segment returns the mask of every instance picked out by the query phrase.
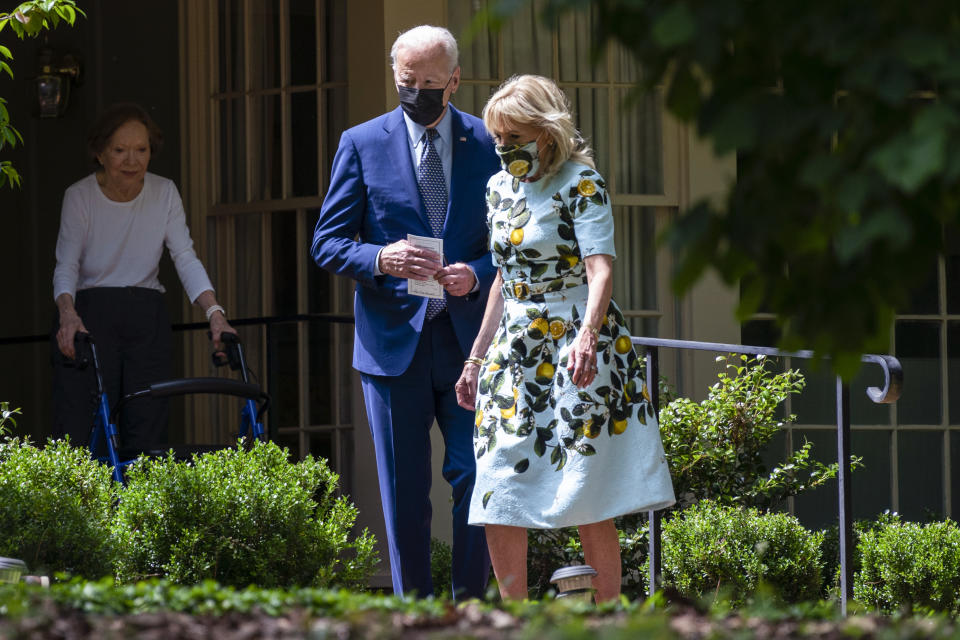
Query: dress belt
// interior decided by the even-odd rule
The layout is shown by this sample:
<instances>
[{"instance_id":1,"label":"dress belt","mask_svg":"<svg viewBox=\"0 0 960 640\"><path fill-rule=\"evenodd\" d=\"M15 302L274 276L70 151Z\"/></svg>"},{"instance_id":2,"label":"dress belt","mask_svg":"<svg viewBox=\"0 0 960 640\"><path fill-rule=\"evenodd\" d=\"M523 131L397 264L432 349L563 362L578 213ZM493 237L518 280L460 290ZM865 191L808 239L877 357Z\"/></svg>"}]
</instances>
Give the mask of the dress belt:
<instances>
[{"instance_id":1,"label":"dress belt","mask_svg":"<svg viewBox=\"0 0 960 640\"><path fill-rule=\"evenodd\" d=\"M543 294L581 286L587 284L586 275L582 274L571 274L551 280L536 282L529 282L523 279L504 280L502 287L503 298L509 299L526 300L531 296Z\"/></svg>"}]
</instances>

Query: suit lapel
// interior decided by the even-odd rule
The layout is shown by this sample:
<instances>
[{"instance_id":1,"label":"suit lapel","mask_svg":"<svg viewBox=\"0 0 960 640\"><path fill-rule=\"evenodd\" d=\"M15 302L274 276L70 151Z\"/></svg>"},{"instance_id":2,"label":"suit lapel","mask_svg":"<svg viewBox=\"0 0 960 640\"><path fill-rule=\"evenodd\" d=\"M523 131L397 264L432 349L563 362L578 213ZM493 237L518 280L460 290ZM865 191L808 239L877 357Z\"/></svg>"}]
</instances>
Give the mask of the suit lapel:
<instances>
[{"instance_id":1,"label":"suit lapel","mask_svg":"<svg viewBox=\"0 0 960 640\"><path fill-rule=\"evenodd\" d=\"M419 191L412 159L407 129L399 107L390 113L384 124L387 141L385 152L396 169L396 183L398 192L404 196L413 206L425 229L429 230L430 226Z\"/></svg>"},{"instance_id":2,"label":"suit lapel","mask_svg":"<svg viewBox=\"0 0 960 640\"><path fill-rule=\"evenodd\" d=\"M467 134L459 111L449 104L451 120L451 139L448 143L453 144L451 185L448 197L448 206L442 236L447 237L448 229L452 229L456 222L452 220L452 214L454 202L454 194L465 193L467 188L466 182L469 175L469 167L472 154L475 150L472 148L473 138Z\"/></svg>"}]
</instances>

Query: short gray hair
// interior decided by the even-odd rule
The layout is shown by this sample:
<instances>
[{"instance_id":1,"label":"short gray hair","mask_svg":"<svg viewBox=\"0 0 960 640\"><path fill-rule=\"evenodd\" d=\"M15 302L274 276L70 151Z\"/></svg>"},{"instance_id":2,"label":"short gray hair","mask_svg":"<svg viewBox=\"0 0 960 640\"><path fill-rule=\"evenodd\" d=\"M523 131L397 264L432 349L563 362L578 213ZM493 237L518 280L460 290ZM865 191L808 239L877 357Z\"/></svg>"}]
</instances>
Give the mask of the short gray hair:
<instances>
[{"instance_id":1,"label":"short gray hair","mask_svg":"<svg viewBox=\"0 0 960 640\"><path fill-rule=\"evenodd\" d=\"M450 64L450 71L453 72L459 64L459 52L456 40L452 33L446 28L429 25L420 25L401 33L394 42L390 51L391 67L395 69L397 56L400 50L404 48L421 49L426 49L436 46L441 46L444 50Z\"/></svg>"}]
</instances>

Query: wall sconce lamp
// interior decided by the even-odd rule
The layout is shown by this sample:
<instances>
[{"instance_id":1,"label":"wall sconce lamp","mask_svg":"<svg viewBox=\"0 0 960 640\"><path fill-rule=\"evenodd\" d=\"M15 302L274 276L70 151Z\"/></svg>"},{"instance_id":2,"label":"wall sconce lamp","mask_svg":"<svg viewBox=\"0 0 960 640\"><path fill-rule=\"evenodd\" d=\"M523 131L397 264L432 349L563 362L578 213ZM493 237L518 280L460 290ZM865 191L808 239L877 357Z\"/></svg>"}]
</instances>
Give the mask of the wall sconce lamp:
<instances>
[{"instance_id":1,"label":"wall sconce lamp","mask_svg":"<svg viewBox=\"0 0 960 640\"><path fill-rule=\"evenodd\" d=\"M61 117L65 112L68 105L71 85L79 86L82 82L82 68L78 57L69 53L57 58L54 51L51 47L45 45L38 51L38 64L39 72L33 81L33 110L35 115L41 118L52 118Z\"/></svg>"}]
</instances>

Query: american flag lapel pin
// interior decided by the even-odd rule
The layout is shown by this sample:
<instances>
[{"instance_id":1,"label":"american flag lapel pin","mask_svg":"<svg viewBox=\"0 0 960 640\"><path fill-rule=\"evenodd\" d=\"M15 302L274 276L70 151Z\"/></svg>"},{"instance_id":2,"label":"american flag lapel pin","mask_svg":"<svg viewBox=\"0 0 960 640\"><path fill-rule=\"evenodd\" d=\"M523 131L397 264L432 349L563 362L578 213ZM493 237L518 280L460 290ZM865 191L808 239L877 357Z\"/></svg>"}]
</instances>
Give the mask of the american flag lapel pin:
<instances>
[{"instance_id":1,"label":"american flag lapel pin","mask_svg":"<svg viewBox=\"0 0 960 640\"><path fill-rule=\"evenodd\" d=\"M468 141L466 140L468 139L464 136L460 136L459 139L459 141L464 142Z\"/></svg>"}]
</instances>

